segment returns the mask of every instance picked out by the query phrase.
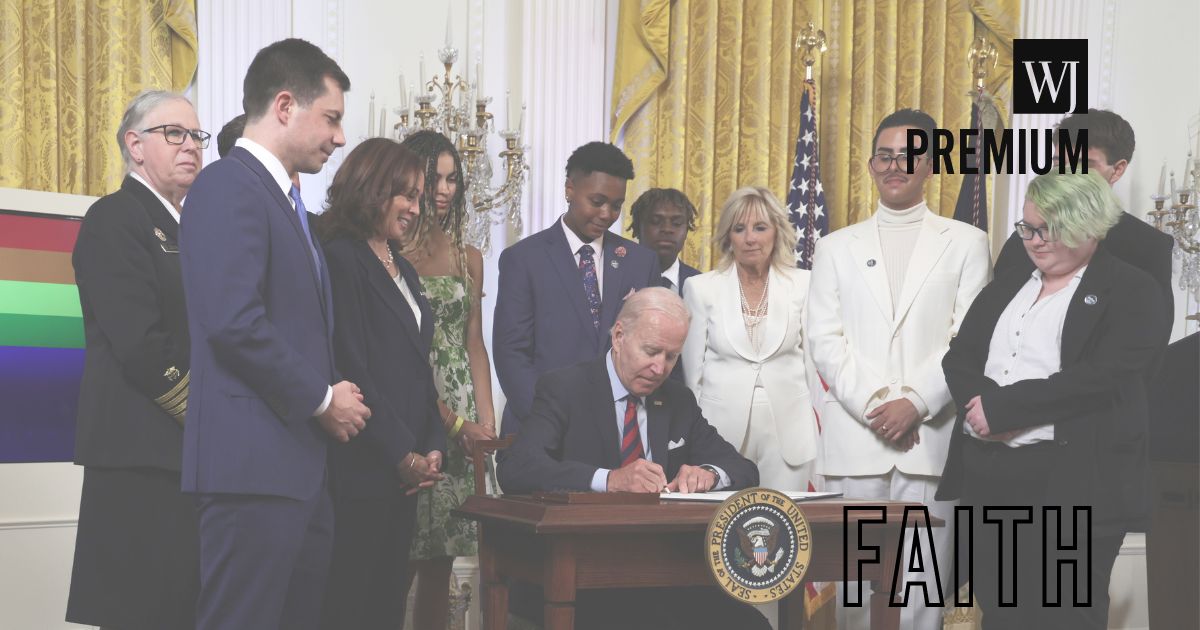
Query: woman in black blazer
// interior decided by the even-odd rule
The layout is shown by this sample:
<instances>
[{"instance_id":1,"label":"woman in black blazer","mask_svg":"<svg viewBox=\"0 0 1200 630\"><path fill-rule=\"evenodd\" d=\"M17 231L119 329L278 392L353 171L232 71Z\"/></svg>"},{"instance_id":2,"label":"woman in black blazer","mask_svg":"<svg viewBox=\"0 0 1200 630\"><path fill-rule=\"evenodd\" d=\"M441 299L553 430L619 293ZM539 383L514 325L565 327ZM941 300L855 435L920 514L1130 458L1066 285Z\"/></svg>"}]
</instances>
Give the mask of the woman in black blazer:
<instances>
[{"instance_id":1,"label":"woman in black blazer","mask_svg":"<svg viewBox=\"0 0 1200 630\"><path fill-rule=\"evenodd\" d=\"M1094 175L1050 173L1031 181L1017 232L1036 268L1032 274L1015 268L999 275L976 297L942 363L959 414L937 498L974 506L974 592L984 610L984 628L1107 628L1109 577L1124 534L1147 517L1147 419L1146 372L1164 349L1170 332L1163 327L1165 305L1160 288L1150 276L1107 252L1101 239L1120 217L1119 205L1108 186ZM1043 596L1042 506L1061 508L1061 521L1070 530L1075 506L1090 507L1090 594L1077 607L1069 590L1057 597L1052 580ZM1032 506L1032 524L1018 527L1016 607L999 605L1013 600L1011 567L1005 564L1003 597L998 599L998 525L982 522L983 506ZM1045 541L1052 557L1081 558L1083 551L1055 555L1053 549L1074 543L1072 532ZM1011 520L1002 550L1012 561ZM1061 602L1061 607L1044 606L1042 601Z\"/></svg>"},{"instance_id":2,"label":"woman in black blazer","mask_svg":"<svg viewBox=\"0 0 1200 630\"><path fill-rule=\"evenodd\" d=\"M436 405L437 396L428 359L434 324L415 269L397 253L397 243L417 217L425 170L417 156L390 139L375 138L364 141L347 156L329 188L326 211L316 223L327 261L333 292L335 362L340 376L358 384L372 414L361 434L347 442L330 446L330 475L335 517L333 554L322 625L329 629L397 628L403 626L408 558L415 515L416 493L439 481L445 436Z\"/></svg>"}]
</instances>

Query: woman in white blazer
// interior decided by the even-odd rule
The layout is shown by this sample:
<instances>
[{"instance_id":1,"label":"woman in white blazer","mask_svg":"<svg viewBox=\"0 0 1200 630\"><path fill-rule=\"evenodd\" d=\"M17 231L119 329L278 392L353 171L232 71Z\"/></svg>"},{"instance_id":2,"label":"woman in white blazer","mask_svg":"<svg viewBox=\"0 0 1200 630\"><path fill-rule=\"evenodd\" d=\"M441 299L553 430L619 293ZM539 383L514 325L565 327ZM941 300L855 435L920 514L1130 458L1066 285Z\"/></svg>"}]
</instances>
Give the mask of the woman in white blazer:
<instances>
[{"instance_id":1,"label":"woman in white blazer","mask_svg":"<svg viewBox=\"0 0 1200 630\"><path fill-rule=\"evenodd\" d=\"M807 381L813 372L805 355L802 330L810 272L796 269L793 253L797 237L780 202L765 188L749 187L735 190L722 209L714 240L723 254L716 270L690 278L683 295L693 318L683 350L684 377L710 424L759 468L761 485L781 490L807 490L815 468L818 435Z\"/></svg>"}]
</instances>

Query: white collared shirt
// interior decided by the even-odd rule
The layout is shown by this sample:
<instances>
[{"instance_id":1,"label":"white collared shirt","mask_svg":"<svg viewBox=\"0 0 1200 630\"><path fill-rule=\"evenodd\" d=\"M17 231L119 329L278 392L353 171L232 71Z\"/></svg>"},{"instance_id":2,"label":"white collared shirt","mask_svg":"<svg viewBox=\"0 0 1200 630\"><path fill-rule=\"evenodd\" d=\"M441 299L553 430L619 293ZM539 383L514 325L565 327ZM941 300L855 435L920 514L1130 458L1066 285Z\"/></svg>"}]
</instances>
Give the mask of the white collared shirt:
<instances>
[{"instance_id":1,"label":"white collared shirt","mask_svg":"<svg viewBox=\"0 0 1200 630\"><path fill-rule=\"evenodd\" d=\"M263 146L245 137L241 137L234 144L245 149L263 165L274 180L291 206L295 210L295 202L289 193L293 185L291 178L282 163L276 156Z\"/></svg>"},{"instance_id":2,"label":"white collared shirt","mask_svg":"<svg viewBox=\"0 0 1200 630\"><path fill-rule=\"evenodd\" d=\"M180 220L180 214L171 203L167 200L147 181L136 172L130 171L129 176L143 185L155 195L168 211L178 224Z\"/></svg>"},{"instance_id":3,"label":"white collared shirt","mask_svg":"<svg viewBox=\"0 0 1200 630\"><path fill-rule=\"evenodd\" d=\"M413 293L407 282L406 282L402 273L398 273L393 279L412 311L416 321L418 330L421 330L422 318L421 311Z\"/></svg>"},{"instance_id":4,"label":"white collared shirt","mask_svg":"<svg viewBox=\"0 0 1200 630\"><path fill-rule=\"evenodd\" d=\"M672 283L671 287L677 294L681 294L681 289L679 280L680 270L680 262L678 256L669 268L661 272L661 276Z\"/></svg>"},{"instance_id":5,"label":"white collared shirt","mask_svg":"<svg viewBox=\"0 0 1200 630\"><path fill-rule=\"evenodd\" d=\"M275 181L293 209L296 209L295 203L290 194L293 183L281 161L276 156L263 146L245 137L241 137L235 142L235 146L242 147L263 165ZM325 412L331 403L333 393L330 385L323 400L312 416L318 416Z\"/></svg>"},{"instance_id":6,"label":"white collared shirt","mask_svg":"<svg viewBox=\"0 0 1200 630\"><path fill-rule=\"evenodd\" d=\"M1041 271L1035 269L1028 280L1009 303L998 320L991 339L984 374L1002 387L1022 380L1047 378L1061 370L1062 333L1067 311L1087 266L1076 273L1065 287L1038 300L1043 284ZM1046 424L1025 429L1004 443L1011 447L1018 447L1054 439L1054 425ZM974 437L979 437L965 422L963 430Z\"/></svg>"},{"instance_id":7,"label":"white collared shirt","mask_svg":"<svg viewBox=\"0 0 1200 630\"><path fill-rule=\"evenodd\" d=\"M593 255L596 271L597 287L602 300L603 298L604 251L603 246L605 236L603 233L601 236L590 243L594 251ZM565 223L565 214L559 221L567 239L568 245L573 255L577 269L580 262L580 257L579 249L585 244L580 237L573 232Z\"/></svg>"},{"instance_id":8,"label":"white collared shirt","mask_svg":"<svg viewBox=\"0 0 1200 630\"><path fill-rule=\"evenodd\" d=\"M630 394L617 375L610 350L606 355L606 364L613 400L616 431L615 438L619 445L623 439L624 435L624 419L628 403L626 399ZM647 428L647 413L644 399L636 398L637 402L636 416L645 459L650 462L654 462L648 439ZM592 491L599 492L607 492L607 480L610 469L598 468L594 474L591 484ZM724 470L716 465L712 467L717 470L718 478L713 490L721 489L729 485L730 481Z\"/></svg>"}]
</instances>

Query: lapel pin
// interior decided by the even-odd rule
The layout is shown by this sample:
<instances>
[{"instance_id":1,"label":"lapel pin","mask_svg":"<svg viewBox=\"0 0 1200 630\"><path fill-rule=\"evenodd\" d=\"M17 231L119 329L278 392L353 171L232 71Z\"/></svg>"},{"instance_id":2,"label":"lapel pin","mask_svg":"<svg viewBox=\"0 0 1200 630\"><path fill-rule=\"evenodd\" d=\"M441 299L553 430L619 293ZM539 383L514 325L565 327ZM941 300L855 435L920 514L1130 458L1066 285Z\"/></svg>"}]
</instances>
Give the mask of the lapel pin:
<instances>
[{"instance_id":1,"label":"lapel pin","mask_svg":"<svg viewBox=\"0 0 1200 630\"><path fill-rule=\"evenodd\" d=\"M162 242L166 242L166 235L161 229L156 227L154 231L155 236Z\"/></svg>"},{"instance_id":2,"label":"lapel pin","mask_svg":"<svg viewBox=\"0 0 1200 630\"><path fill-rule=\"evenodd\" d=\"M627 252L626 248L623 246L618 246L614 251L615 255L619 258L621 258L625 256Z\"/></svg>"},{"instance_id":3,"label":"lapel pin","mask_svg":"<svg viewBox=\"0 0 1200 630\"><path fill-rule=\"evenodd\" d=\"M663 404L664 403L660 400L654 400L652 401L654 406L662 406Z\"/></svg>"},{"instance_id":4,"label":"lapel pin","mask_svg":"<svg viewBox=\"0 0 1200 630\"><path fill-rule=\"evenodd\" d=\"M865 264L869 267L874 267L876 264L876 260L872 258L873 259L868 259Z\"/></svg>"},{"instance_id":5,"label":"lapel pin","mask_svg":"<svg viewBox=\"0 0 1200 630\"><path fill-rule=\"evenodd\" d=\"M1098 301L1098 297L1094 294L1089 294L1084 297L1084 303L1087 305L1095 305Z\"/></svg>"},{"instance_id":6,"label":"lapel pin","mask_svg":"<svg viewBox=\"0 0 1200 630\"><path fill-rule=\"evenodd\" d=\"M617 269L619 266L619 262L616 260L611 260L610 265L613 269Z\"/></svg>"}]
</instances>

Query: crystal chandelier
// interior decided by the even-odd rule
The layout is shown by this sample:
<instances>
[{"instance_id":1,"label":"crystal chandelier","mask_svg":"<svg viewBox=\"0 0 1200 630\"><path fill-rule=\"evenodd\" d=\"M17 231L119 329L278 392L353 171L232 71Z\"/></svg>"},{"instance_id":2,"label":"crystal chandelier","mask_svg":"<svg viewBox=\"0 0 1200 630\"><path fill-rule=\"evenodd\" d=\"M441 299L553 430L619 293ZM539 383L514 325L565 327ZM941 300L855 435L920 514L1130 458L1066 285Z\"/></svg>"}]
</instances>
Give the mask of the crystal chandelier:
<instances>
[{"instance_id":1,"label":"crystal chandelier","mask_svg":"<svg viewBox=\"0 0 1200 630\"><path fill-rule=\"evenodd\" d=\"M380 111L378 130L374 126L374 94L371 95L368 118L368 136L384 136L400 141L414 132L425 130L440 132L456 145L462 165L461 180L465 186L466 221L464 239L486 255L490 252L491 227L506 222L518 235L522 230L521 205L524 184L529 168L521 141L524 116L524 105L516 123L512 119L513 109L509 100L508 129L497 131L505 146L498 154L504 170L504 182L495 188L492 184L494 170L488 147L488 135L496 129L493 114L487 110L492 98L479 95L478 86L481 76L481 65L477 62L475 82L470 82L451 72L460 52L450 44L447 35L447 44L437 52L445 72L426 81L422 54L419 89L406 89L401 75L401 106L392 111L399 119L390 130L386 128L386 110ZM407 95L416 92L410 103Z\"/></svg>"},{"instance_id":2,"label":"crystal chandelier","mask_svg":"<svg viewBox=\"0 0 1200 630\"><path fill-rule=\"evenodd\" d=\"M1171 175L1170 194L1164 194L1163 181L1165 177L1165 169L1160 181L1158 193L1150 196L1156 207L1147 213L1153 220L1155 227L1173 237L1175 241L1174 255L1181 261L1179 288L1194 302L1200 302L1200 217L1197 210L1197 196L1200 192L1200 159L1192 159L1190 152L1182 186L1176 189L1173 171ZM1187 315L1188 320L1200 321L1200 312Z\"/></svg>"}]
</instances>

